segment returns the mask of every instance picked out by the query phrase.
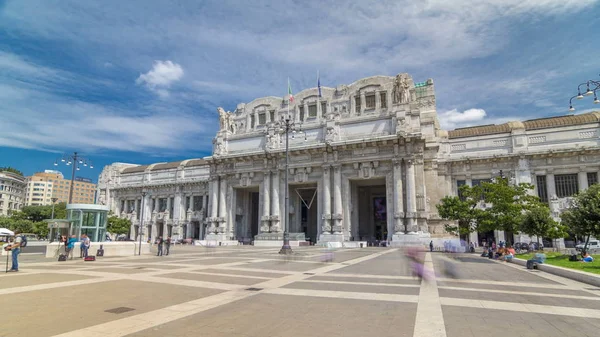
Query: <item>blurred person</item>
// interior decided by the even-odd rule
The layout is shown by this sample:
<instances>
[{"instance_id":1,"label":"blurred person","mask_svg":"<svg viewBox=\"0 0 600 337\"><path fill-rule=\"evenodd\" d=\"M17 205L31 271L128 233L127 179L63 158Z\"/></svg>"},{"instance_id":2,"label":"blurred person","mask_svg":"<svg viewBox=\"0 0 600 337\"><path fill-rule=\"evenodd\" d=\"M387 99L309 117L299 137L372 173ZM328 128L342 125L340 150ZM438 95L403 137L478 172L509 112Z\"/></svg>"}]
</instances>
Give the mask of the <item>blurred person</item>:
<instances>
[{"instance_id":1,"label":"blurred person","mask_svg":"<svg viewBox=\"0 0 600 337\"><path fill-rule=\"evenodd\" d=\"M157 256L163 256L163 247L164 241L162 237L163 236L159 236L159 238L157 240Z\"/></svg>"},{"instance_id":2,"label":"blurred person","mask_svg":"<svg viewBox=\"0 0 600 337\"><path fill-rule=\"evenodd\" d=\"M433 241L430 241L429 245L430 249L430 252L433 252L434 244L433 246Z\"/></svg>"},{"instance_id":3,"label":"blurred person","mask_svg":"<svg viewBox=\"0 0 600 337\"><path fill-rule=\"evenodd\" d=\"M169 235L165 241L166 254L164 255L169 255L170 248L172 241L170 236Z\"/></svg>"},{"instance_id":4,"label":"blurred person","mask_svg":"<svg viewBox=\"0 0 600 337\"><path fill-rule=\"evenodd\" d=\"M73 259L73 250L76 242L78 241L75 235L71 235L71 236L66 242L65 251L68 258L70 255L70 259Z\"/></svg>"},{"instance_id":5,"label":"blurred person","mask_svg":"<svg viewBox=\"0 0 600 337\"><path fill-rule=\"evenodd\" d=\"M18 257L21 251L21 247L23 242L23 238L20 234L20 230L15 230L14 233L14 238L11 244L6 247L5 248L6 251L11 251L11 254L12 262L11 269L7 271L9 272L18 272L19 268Z\"/></svg>"},{"instance_id":6,"label":"blurred person","mask_svg":"<svg viewBox=\"0 0 600 337\"><path fill-rule=\"evenodd\" d=\"M587 252L583 252L582 255L582 262L587 263L593 262L594 260L592 256Z\"/></svg>"},{"instance_id":7,"label":"blurred person","mask_svg":"<svg viewBox=\"0 0 600 337\"><path fill-rule=\"evenodd\" d=\"M82 237L82 239L80 243L81 246L82 256L84 258L88 257L88 253L91 243L91 242L87 234L83 234Z\"/></svg>"}]
</instances>

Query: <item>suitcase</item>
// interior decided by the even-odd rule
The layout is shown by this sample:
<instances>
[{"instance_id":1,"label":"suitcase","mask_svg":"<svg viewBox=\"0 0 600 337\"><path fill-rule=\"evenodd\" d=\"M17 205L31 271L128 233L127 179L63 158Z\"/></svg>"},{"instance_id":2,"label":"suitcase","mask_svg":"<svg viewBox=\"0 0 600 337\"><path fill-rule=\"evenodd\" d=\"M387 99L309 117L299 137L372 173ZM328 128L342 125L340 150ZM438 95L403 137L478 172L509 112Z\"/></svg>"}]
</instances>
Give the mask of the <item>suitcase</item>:
<instances>
[{"instance_id":1,"label":"suitcase","mask_svg":"<svg viewBox=\"0 0 600 337\"><path fill-rule=\"evenodd\" d=\"M58 261L65 261L67 260L67 256L63 254L60 254L58 258Z\"/></svg>"},{"instance_id":2,"label":"suitcase","mask_svg":"<svg viewBox=\"0 0 600 337\"><path fill-rule=\"evenodd\" d=\"M97 252L96 256L102 257L104 256L104 252L103 245L100 245L100 247L97 251Z\"/></svg>"},{"instance_id":3,"label":"suitcase","mask_svg":"<svg viewBox=\"0 0 600 337\"><path fill-rule=\"evenodd\" d=\"M96 257L94 256L88 256L84 258L84 261L95 261L96 259Z\"/></svg>"}]
</instances>

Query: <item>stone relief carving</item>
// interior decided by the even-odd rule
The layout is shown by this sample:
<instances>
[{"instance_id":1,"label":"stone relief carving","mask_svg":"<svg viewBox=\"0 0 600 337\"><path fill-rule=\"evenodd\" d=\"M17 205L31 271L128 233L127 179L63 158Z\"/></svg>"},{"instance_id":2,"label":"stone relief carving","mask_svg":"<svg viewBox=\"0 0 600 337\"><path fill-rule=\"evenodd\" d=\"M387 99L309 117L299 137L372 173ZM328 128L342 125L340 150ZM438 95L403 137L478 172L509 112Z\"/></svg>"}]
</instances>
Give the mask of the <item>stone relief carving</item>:
<instances>
[{"instance_id":1,"label":"stone relief carving","mask_svg":"<svg viewBox=\"0 0 600 337\"><path fill-rule=\"evenodd\" d=\"M326 141L329 142L334 141L337 139L338 133L337 126L328 126L326 132Z\"/></svg>"},{"instance_id":2,"label":"stone relief carving","mask_svg":"<svg viewBox=\"0 0 600 337\"><path fill-rule=\"evenodd\" d=\"M417 106L420 108L430 108L435 106L435 99L433 98L429 98L431 99L419 99L418 103L417 101Z\"/></svg>"},{"instance_id":3,"label":"stone relief carving","mask_svg":"<svg viewBox=\"0 0 600 337\"><path fill-rule=\"evenodd\" d=\"M398 74L395 79L394 86L392 92L393 103L397 103L404 104L409 102L410 98L410 86L408 82L407 76L403 74Z\"/></svg>"}]
</instances>

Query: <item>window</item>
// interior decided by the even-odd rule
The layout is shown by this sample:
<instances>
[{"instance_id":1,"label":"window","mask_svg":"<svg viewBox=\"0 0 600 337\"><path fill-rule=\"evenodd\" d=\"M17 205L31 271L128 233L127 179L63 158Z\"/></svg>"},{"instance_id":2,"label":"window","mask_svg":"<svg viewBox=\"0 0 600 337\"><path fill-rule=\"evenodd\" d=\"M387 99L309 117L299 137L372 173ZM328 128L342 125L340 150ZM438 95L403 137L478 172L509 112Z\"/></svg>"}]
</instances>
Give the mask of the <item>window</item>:
<instances>
[{"instance_id":1,"label":"window","mask_svg":"<svg viewBox=\"0 0 600 337\"><path fill-rule=\"evenodd\" d=\"M359 96L355 97L355 111L356 113L360 113L361 109L361 101Z\"/></svg>"},{"instance_id":2,"label":"window","mask_svg":"<svg viewBox=\"0 0 600 337\"><path fill-rule=\"evenodd\" d=\"M598 173L596 172L590 172L586 174L588 175L587 176L588 186L591 186L598 183Z\"/></svg>"},{"instance_id":3,"label":"window","mask_svg":"<svg viewBox=\"0 0 600 337\"><path fill-rule=\"evenodd\" d=\"M159 201L159 212L165 212L167 207L166 208L167 200L166 198L160 198Z\"/></svg>"},{"instance_id":4,"label":"window","mask_svg":"<svg viewBox=\"0 0 600 337\"><path fill-rule=\"evenodd\" d=\"M258 124L261 125L267 124L266 123L266 113L262 112L264 113L259 113L258 115L259 119L257 120L259 120Z\"/></svg>"},{"instance_id":5,"label":"window","mask_svg":"<svg viewBox=\"0 0 600 337\"><path fill-rule=\"evenodd\" d=\"M250 117L250 122L251 128L255 128L255 116L253 113Z\"/></svg>"},{"instance_id":6,"label":"window","mask_svg":"<svg viewBox=\"0 0 600 337\"><path fill-rule=\"evenodd\" d=\"M275 112L274 110L270 110L269 113L271 123L272 122L276 121L275 120Z\"/></svg>"},{"instance_id":7,"label":"window","mask_svg":"<svg viewBox=\"0 0 600 337\"><path fill-rule=\"evenodd\" d=\"M327 114L327 102L321 102L322 117L323 116Z\"/></svg>"},{"instance_id":8,"label":"window","mask_svg":"<svg viewBox=\"0 0 600 337\"><path fill-rule=\"evenodd\" d=\"M542 176L536 176L536 181L538 196L542 202L548 202L548 197L546 181L546 176L544 175L540 175Z\"/></svg>"},{"instance_id":9,"label":"window","mask_svg":"<svg viewBox=\"0 0 600 337\"><path fill-rule=\"evenodd\" d=\"M370 94L365 97L366 107L366 109L374 109L375 107L375 94Z\"/></svg>"},{"instance_id":10,"label":"window","mask_svg":"<svg viewBox=\"0 0 600 337\"><path fill-rule=\"evenodd\" d=\"M195 196L194 199L194 206L193 210L196 211L200 211L202 208L203 197L201 196Z\"/></svg>"},{"instance_id":11,"label":"window","mask_svg":"<svg viewBox=\"0 0 600 337\"><path fill-rule=\"evenodd\" d=\"M472 182L472 186L478 186L482 184L483 183L490 183L491 181L491 179L473 179Z\"/></svg>"},{"instance_id":12,"label":"window","mask_svg":"<svg viewBox=\"0 0 600 337\"><path fill-rule=\"evenodd\" d=\"M309 118L316 117L317 115L317 108L316 104L312 104L308 106Z\"/></svg>"},{"instance_id":13,"label":"window","mask_svg":"<svg viewBox=\"0 0 600 337\"><path fill-rule=\"evenodd\" d=\"M301 107L300 105L299 110L300 121L304 121L304 109L302 105Z\"/></svg>"},{"instance_id":14,"label":"window","mask_svg":"<svg viewBox=\"0 0 600 337\"><path fill-rule=\"evenodd\" d=\"M386 109L387 107L387 96L386 92L382 92L380 93L381 107L382 109Z\"/></svg>"},{"instance_id":15,"label":"window","mask_svg":"<svg viewBox=\"0 0 600 337\"><path fill-rule=\"evenodd\" d=\"M460 188L465 185L466 185L466 181L464 180L457 180L457 193L459 197L460 198L462 199L463 197Z\"/></svg>"},{"instance_id":16,"label":"window","mask_svg":"<svg viewBox=\"0 0 600 337\"><path fill-rule=\"evenodd\" d=\"M565 174L563 175L555 175L555 185L556 193L558 198L570 197L578 192L578 174Z\"/></svg>"}]
</instances>

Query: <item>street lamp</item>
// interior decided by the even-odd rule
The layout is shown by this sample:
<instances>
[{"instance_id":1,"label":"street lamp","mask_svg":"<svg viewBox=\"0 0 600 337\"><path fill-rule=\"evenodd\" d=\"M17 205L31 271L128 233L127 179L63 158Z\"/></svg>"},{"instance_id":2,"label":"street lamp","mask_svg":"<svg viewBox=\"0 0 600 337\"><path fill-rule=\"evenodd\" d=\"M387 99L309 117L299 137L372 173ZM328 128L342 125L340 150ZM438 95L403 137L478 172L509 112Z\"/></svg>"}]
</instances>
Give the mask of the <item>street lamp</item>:
<instances>
[{"instance_id":1,"label":"street lamp","mask_svg":"<svg viewBox=\"0 0 600 337\"><path fill-rule=\"evenodd\" d=\"M90 169L94 169L92 162L88 159L81 156L76 152L74 152L73 155L64 155L59 161L63 163L68 166L72 165L72 173L70 187L68 203L71 204L72 202L73 191L74 187L75 171L79 171L82 165L84 167L89 167ZM59 159L54 161L54 166L58 166Z\"/></svg>"},{"instance_id":2,"label":"street lamp","mask_svg":"<svg viewBox=\"0 0 600 337\"><path fill-rule=\"evenodd\" d=\"M572 102L573 98L580 100L584 98L584 96L589 96L594 95L594 99L593 104L600 104L600 100L599 100L597 95L597 91L600 91L600 81L594 80L588 80L587 82L581 83L578 87L578 94L572 97L569 102L570 106L568 111L575 111L574 106L573 108ZM587 87L584 93L582 94L581 88L584 84Z\"/></svg>"},{"instance_id":3,"label":"street lamp","mask_svg":"<svg viewBox=\"0 0 600 337\"><path fill-rule=\"evenodd\" d=\"M286 135L285 136L285 188L284 221L283 228L284 232L283 237L283 245L278 254L291 254L292 250L289 241L289 186L288 176L289 174L289 134L292 133L292 139L295 139L295 133L304 133L304 141L307 140L305 132L301 130L301 124L297 128L294 121L293 121L288 113L287 117L282 116L279 125L279 132Z\"/></svg>"},{"instance_id":4,"label":"street lamp","mask_svg":"<svg viewBox=\"0 0 600 337\"><path fill-rule=\"evenodd\" d=\"M52 205L52 210L51 219L54 219L55 209L55 204L58 199L59 198L54 197L52 199L51 197Z\"/></svg>"},{"instance_id":5,"label":"street lamp","mask_svg":"<svg viewBox=\"0 0 600 337\"><path fill-rule=\"evenodd\" d=\"M138 255L142 256L141 255L142 235L142 230L144 222L144 207L145 207L144 203L147 193L146 191L142 191L141 195L142 195L141 207L139 224L138 227L139 244L138 251Z\"/></svg>"}]
</instances>

